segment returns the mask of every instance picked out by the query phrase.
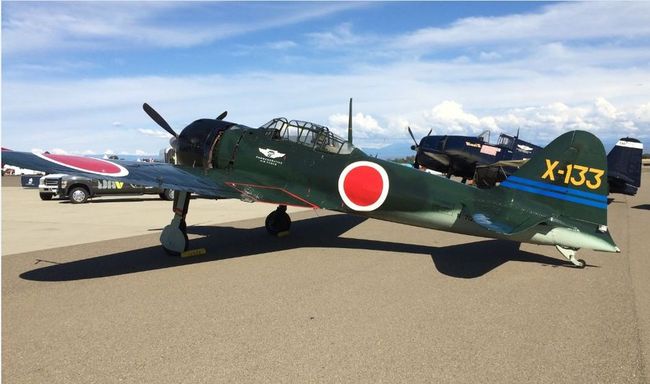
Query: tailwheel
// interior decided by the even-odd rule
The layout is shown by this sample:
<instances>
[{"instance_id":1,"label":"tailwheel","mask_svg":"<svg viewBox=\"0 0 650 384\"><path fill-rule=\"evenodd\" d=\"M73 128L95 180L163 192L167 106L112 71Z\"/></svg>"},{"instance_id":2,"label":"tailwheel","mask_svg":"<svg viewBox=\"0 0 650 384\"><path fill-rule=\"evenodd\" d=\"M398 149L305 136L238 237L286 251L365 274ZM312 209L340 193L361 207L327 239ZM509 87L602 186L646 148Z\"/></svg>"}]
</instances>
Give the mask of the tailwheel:
<instances>
[{"instance_id":1,"label":"tailwheel","mask_svg":"<svg viewBox=\"0 0 650 384\"><path fill-rule=\"evenodd\" d=\"M286 212L286 205L280 205L276 210L270 213L267 217L265 221L265 226L268 233L273 236L283 236L288 234L291 224L291 220L289 216Z\"/></svg>"}]
</instances>

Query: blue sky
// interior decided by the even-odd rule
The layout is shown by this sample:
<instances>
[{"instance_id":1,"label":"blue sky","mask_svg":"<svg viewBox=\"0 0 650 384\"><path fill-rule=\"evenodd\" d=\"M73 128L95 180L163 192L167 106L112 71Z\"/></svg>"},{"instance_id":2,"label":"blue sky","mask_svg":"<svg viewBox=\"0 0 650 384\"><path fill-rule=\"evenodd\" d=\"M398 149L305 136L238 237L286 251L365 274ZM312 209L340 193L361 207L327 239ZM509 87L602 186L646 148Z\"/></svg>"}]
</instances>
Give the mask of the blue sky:
<instances>
[{"instance_id":1,"label":"blue sky","mask_svg":"<svg viewBox=\"0 0 650 384\"><path fill-rule=\"evenodd\" d=\"M228 109L230 120L256 127L277 116L313 121L344 132L348 97L355 98L355 141L366 149L407 142L407 125L421 136L431 129L438 134L478 134L484 130L513 133L520 127L524 139L541 144L570 129L588 129L609 143L627 134L647 140L650 135L650 4L642 2L549 3L335 2L2 2L2 8L2 146L23 150L42 149L65 153L155 153L167 144L166 134L141 111L142 102L148 101L178 130L198 118L215 116Z\"/></svg>"}]
</instances>

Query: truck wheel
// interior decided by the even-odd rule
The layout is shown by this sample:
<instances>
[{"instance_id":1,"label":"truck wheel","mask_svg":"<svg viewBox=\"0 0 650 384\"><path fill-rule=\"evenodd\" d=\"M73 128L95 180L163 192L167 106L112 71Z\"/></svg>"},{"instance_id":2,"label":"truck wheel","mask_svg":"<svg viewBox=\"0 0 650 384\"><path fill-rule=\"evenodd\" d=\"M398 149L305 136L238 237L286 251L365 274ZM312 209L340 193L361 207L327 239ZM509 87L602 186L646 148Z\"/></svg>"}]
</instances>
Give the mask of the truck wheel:
<instances>
[{"instance_id":1,"label":"truck wheel","mask_svg":"<svg viewBox=\"0 0 650 384\"><path fill-rule=\"evenodd\" d=\"M174 200L174 193L175 191L170 189L166 189L163 191L164 192L159 194L160 198L164 200L170 201Z\"/></svg>"},{"instance_id":2,"label":"truck wheel","mask_svg":"<svg viewBox=\"0 0 650 384\"><path fill-rule=\"evenodd\" d=\"M40 199L46 201L52 200L53 196L53 194L49 193L39 193Z\"/></svg>"},{"instance_id":3,"label":"truck wheel","mask_svg":"<svg viewBox=\"0 0 650 384\"><path fill-rule=\"evenodd\" d=\"M69 192L69 196L70 202L74 204L78 204L87 202L87 201L89 194L87 190L85 188L81 187L75 187Z\"/></svg>"}]
</instances>

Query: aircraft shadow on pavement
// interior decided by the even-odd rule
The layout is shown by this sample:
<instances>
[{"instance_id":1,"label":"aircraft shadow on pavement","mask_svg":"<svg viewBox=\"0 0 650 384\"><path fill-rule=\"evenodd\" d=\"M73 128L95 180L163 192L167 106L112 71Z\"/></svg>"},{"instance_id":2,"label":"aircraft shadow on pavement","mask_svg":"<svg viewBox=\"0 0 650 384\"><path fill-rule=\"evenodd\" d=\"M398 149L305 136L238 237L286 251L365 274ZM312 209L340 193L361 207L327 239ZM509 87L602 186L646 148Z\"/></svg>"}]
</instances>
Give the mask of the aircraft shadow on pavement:
<instances>
[{"instance_id":1,"label":"aircraft shadow on pavement","mask_svg":"<svg viewBox=\"0 0 650 384\"><path fill-rule=\"evenodd\" d=\"M634 206L631 208L645 210L650 210L650 204L641 204L639 205Z\"/></svg>"},{"instance_id":2,"label":"aircraft shadow on pavement","mask_svg":"<svg viewBox=\"0 0 650 384\"><path fill-rule=\"evenodd\" d=\"M20 275L22 279L37 281L69 281L114 276L179 266L254 255L291 249L304 248L306 253L311 248L330 248L359 249L430 255L439 272L449 276L460 278L473 278L480 277L508 261L518 261L557 266L570 266L567 261L518 250L519 244L500 240L488 240L456 245L436 247L376 240L347 238L339 236L367 219L348 215L330 215L293 222L291 235L284 238L269 237L264 227L245 229L229 227L195 226L188 227L188 233L205 236L191 240L192 249L205 248L209 251L206 255L187 258L171 257L166 255L160 246L151 247L101 256L48 266L25 272Z\"/></svg>"},{"instance_id":3,"label":"aircraft shadow on pavement","mask_svg":"<svg viewBox=\"0 0 650 384\"><path fill-rule=\"evenodd\" d=\"M160 202L161 200L160 198L151 196L152 197L133 197L111 198L97 198L89 199L86 204L95 204L118 203L123 203L146 202ZM60 204L72 204L68 199L62 199L57 202Z\"/></svg>"}]
</instances>

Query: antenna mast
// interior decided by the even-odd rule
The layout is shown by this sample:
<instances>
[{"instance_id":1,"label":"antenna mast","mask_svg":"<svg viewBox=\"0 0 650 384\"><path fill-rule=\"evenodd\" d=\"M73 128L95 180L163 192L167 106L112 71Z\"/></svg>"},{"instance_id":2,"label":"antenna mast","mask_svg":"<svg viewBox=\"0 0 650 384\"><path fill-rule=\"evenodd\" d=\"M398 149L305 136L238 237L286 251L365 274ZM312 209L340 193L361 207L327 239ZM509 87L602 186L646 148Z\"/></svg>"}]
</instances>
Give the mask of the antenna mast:
<instances>
[{"instance_id":1,"label":"antenna mast","mask_svg":"<svg viewBox=\"0 0 650 384\"><path fill-rule=\"evenodd\" d=\"M350 98L349 102L349 106L348 133L348 140L349 144L352 144L353 140L352 127L352 98Z\"/></svg>"}]
</instances>

